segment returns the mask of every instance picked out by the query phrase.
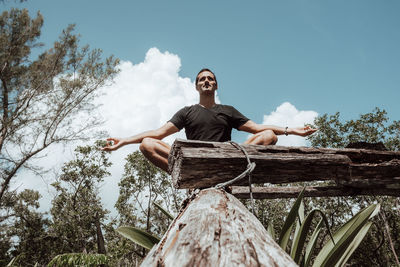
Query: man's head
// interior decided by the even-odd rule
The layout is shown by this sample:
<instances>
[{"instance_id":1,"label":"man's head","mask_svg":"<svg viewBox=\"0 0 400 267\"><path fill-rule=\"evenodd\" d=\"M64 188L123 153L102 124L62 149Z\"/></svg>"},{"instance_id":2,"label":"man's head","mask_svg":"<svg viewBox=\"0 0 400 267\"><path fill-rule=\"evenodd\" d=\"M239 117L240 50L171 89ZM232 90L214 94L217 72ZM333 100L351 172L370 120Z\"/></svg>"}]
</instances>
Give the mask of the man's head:
<instances>
[{"instance_id":1,"label":"man's head","mask_svg":"<svg viewBox=\"0 0 400 267\"><path fill-rule=\"evenodd\" d=\"M203 92L214 92L218 87L218 86L215 74L209 69L205 68L201 69L203 70L200 70L196 77L196 83L195 81L196 88L200 93Z\"/></svg>"}]
</instances>

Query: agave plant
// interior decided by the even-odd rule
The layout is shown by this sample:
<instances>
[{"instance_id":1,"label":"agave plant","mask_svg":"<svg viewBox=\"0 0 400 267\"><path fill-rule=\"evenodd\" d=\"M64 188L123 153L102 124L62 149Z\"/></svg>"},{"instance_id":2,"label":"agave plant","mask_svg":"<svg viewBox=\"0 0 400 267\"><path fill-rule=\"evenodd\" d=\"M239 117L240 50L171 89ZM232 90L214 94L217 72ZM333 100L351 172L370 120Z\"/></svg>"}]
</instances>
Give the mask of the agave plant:
<instances>
[{"instance_id":1,"label":"agave plant","mask_svg":"<svg viewBox=\"0 0 400 267\"><path fill-rule=\"evenodd\" d=\"M122 226L118 228L117 227L116 231L123 236L128 239L140 246L150 250L152 247L160 241L160 238L138 228L133 227L129 226Z\"/></svg>"},{"instance_id":2,"label":"agave plant","mask_svg":"<svg viewBox=\"0 0 400 267\"><path fill-rule=\"evenodd\" d=\"M326 217L324 213L317 209L312 210L306 217L304 211L303 198L304 188L296 200L285 221L279 237L278 243L283 249L288 251L295 262L302 267L306 267L311 266L311 261L318 238L324 224L327 228L330 238L329 240L319 252L314 261L313 266L344 266L352 254L359 245L367 233L372 224L369 220L379 213L380 204L374 204L361 210L354 216L337 230L334 234L332 234ZM311 225L313 220L318 213L322 217L314 229L306 245L307 236L311 230ZM267 232L274 238L273 225L270 223L267 228ZM290 248L287 247L291 236L292 240ZM295 231L292 236L292 227L296 225Z\"/></svg>"},{"instance_id":3,"label":"agave plant","mask_svg":"<svg viewBox=\"0 0 400 267\"><path fill-rule=\"evenodd\" d=\"M160 238L138 228L133 227L129 226L122 226L118 228L117 227L116 231L123 236L127 238L135 243L140 246L150 250L152 247L160 241ZM172 215L166 210L158 204L154 202L153 204L163 213L170 219L174 219L173 215Z\"/></svg>"}]
</instances>

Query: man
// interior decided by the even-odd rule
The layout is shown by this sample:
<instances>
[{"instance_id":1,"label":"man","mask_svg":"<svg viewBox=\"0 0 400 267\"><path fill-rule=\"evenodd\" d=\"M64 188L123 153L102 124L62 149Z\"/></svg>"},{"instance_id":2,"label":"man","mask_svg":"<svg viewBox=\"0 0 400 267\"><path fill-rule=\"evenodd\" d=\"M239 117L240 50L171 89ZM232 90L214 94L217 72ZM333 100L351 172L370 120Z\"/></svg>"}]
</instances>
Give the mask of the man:
<instances>
[{"instance_id":1,"label":"man","mask_svg":"<svg viewBox=\"0 0 400 267\"><path fill-rule=\"evenodd\" d=\"M166 171L168 170L168 157L171 147L161 140L166 137L179 131L183 128L185 128L187 139L206 141L217 141L222 142L230 140L232 128L248 132L253 134L244 144L265 145L277 144L277 135L287 134L292 134L302 136L308 136L317 130L309 127L303 127L293 128L262 125L257 124L245 117L233 107L225 105L220 105L215 103L215 92L218 87L216 77L212 71L208 69L202 69L197 75L195 85L200 97L199 104L182 108L164 125L159 129L147 131L127 138L108 138L107 141L112 142L102 149L108 151L115 150L125 145L130 144L140 143L140 150L148 160L158 167Z\"/></svg>"}]
</instances>

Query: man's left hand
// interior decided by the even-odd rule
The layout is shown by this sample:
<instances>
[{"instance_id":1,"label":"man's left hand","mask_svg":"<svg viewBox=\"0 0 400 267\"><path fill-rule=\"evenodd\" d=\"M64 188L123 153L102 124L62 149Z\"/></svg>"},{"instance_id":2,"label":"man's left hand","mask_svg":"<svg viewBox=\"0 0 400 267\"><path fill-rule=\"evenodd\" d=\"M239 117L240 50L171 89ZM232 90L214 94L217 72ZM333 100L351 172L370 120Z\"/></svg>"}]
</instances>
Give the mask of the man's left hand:
<instances>
[{"instance_id":1,"label":"man's left hand","mask_svg":"<svg viewBox=\"0 0 400 267\"><path fill-rule=\"evenodd\" d=\"M291 128L289 133L292 134L302 136L304 137L312 134L318 130L319 129L314 129L309 126L307 126L303 127Z\"/></svg>"}]
</instances>

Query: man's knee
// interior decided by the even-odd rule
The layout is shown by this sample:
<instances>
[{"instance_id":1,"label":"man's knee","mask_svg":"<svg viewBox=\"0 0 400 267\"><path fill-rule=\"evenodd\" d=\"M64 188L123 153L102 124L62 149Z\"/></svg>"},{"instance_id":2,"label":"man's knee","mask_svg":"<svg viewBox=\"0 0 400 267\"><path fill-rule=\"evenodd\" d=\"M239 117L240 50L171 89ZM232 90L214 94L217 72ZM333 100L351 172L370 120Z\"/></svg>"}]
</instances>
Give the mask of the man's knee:
<instances>
[{"instance_id":1,"label":"man's knee","mask_svg":"<svg viewBox=\"0 0 400 267\"><path fill-rule=\"evenodd\" d=\"M154 150L155 144L155 139L147 137L143 139L139 147L140 151L145 154L150 152Z\"/></svg>"},{"instance_id":2,"label":"man's knee","mask_svg":"<svg viewBox=\"0 0 400 267\"><path fill-rule=\"evenodd\" d=\"M264 145L275 145L277 143L278 139L277 135L271 130L266 130L261 133L263 138L263 141Z\"/></svg>"}]
</instances>

